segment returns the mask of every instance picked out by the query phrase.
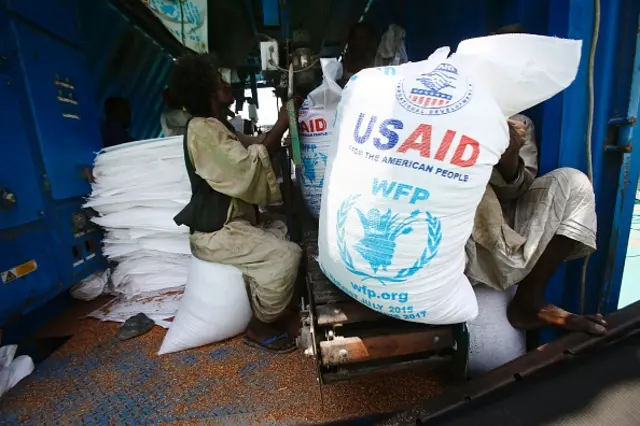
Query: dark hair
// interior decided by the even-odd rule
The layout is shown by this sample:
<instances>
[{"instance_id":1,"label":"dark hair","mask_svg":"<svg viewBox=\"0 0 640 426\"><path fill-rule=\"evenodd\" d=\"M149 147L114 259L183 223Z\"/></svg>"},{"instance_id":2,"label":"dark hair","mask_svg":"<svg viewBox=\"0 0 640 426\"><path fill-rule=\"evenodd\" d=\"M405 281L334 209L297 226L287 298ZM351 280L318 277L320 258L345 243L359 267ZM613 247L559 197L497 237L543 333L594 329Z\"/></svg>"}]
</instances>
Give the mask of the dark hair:
<instances>
[{"instance_id":1,"label":"dark hair","mask_svg":"<svg viewBox=\"0 0 640 426\"><path fill-rule=\"evenodd\" d=\"M518 23L514 24L512 24L504 26L500 28L494 32L495 35L502 34L522 34L526 33L526 31L523 25Z\"/></svg>"},{"instance_id":2,"label":"dark hair","mask_svg":"<svg viewBox=\"0 0 640 426\"><path fill-rule=\"evenodd\" d=\"M357 23L350 28L348 35L347 41L351 41L355 36L356 32L360 30L364 31L368 34L371 39L376 40L378 36L377 32L375 30L372 25L367 22L362 21Z\"/></svg>"},{"instance_id":3,"label":"dark hair","mask_svg":"<svg viewBox=\"0 0 640 426\"><path fill-rule=\"evenodd\" d=\"M127 99L120 97L110 97L105 100L104 105L104 113L107 118L113 118L121 108L129 106L129 102Z\"/></svg>"},{"instance_id":4,"label":"dark hair","mask_svg":"<svg viewBox=\"0 0 640 426\"><path fill-rule=\"evenodd\" d=\"M209 116L211 113L211 97L218 88L218 63L216 58L210 54L188 54L178 59L174 64L169 80L169 90L172 98L181 105L193 116Z\"/></svg>"}]
</instances>

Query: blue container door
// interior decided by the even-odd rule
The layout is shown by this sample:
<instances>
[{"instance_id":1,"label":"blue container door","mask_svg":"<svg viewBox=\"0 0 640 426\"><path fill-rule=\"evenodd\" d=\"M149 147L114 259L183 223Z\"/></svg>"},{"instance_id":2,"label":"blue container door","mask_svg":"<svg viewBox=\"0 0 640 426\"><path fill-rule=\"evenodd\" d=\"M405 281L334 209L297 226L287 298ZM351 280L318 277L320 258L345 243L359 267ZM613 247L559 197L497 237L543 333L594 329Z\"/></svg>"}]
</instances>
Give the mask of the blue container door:
<instances>
[{"instance_id":1,"label":"blue container door","mask_svg":"<svg viewBox=\"0 0 640 426\"><path fill-rule=\"evenodd\" d=\"M637 123L638 113L640 106L640 31L636 37L635 54L633 64L633 73L627 112L611 119L609 123L608 141L613 144L605 146L607 150L613 153L617 153L622 157L617 187L614 218L609 245L609 258L606 266L603 290L600 300L600 309L606 313L617 309L626 257L640 169L640 149L632 150L635 141L636 148L640 145L640 130ZM639 25L640 29L640 16L638 16Z\"/></svg>"}]
</instances>

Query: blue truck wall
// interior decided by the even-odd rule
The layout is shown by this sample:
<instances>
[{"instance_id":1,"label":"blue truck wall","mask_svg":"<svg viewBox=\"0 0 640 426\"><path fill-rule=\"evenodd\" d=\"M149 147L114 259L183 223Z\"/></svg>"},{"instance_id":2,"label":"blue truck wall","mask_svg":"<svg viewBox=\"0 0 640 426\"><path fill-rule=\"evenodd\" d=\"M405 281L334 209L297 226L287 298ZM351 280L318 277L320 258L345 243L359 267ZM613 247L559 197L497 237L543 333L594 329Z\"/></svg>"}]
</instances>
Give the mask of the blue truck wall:
<instances>
[{"instance_id":1,"label":"blue truck wall","mask_svg":"<svg viewBox=\"0 0 640 426\"><path fill-rule=\"evenodd\" d=\"M105 0L95 0L78 2L79 19L84 49L95 95L94 101L101 118L104 101L111 96L124 97L130 101L132 109L132 120L131 135L138 140L158 137L160 130L160 116L163 106L161 93L166 83L173 61L172 57L152 39L136 27Z\"/></svg>"},{"instance_id":2,"label":"blue truck wall","mask_svg":"<svg viewBox=\"0 0 640 426\"><path fill-rule=\"evenodd\" d=\"M60 0L41 2L34 0L0 0L0 124L4 132L0 140L0 154L3 164L0 168L0 188L15 195L15 203L0 208L0 273L34 260L38 269L21 278L0 283L0 327L4 328L50 300L90 274L105 267L106 263L100 252L100 230L91 224L82 204L91 187L83 174L83 168L91 164L102 143L99 130L104 100L110 96L122 96L131 100L133 115L132 135L139 139L155 137L160 133L159 118L162 106L161 95L173 59L157 44L135 27L105 0L90 1Z\"/></svg>"},{"instance_id":3,"label":"blue truck wall","mask_svg":"<svg viewBox=\"0 0 640 426\"><path fill-rule=\"evenodd\" d=\"M595 15L595 2L591 0L450 0L443 2L376 0L364 18L382 33L390 23L398 23L405 28L408 53L411 60L423 60L439 46L455 46L464 39L488 34L507 24L521 23L528 32L583 40L582 60L576 81L565 92L526 113L535 121L540 150L540 172L544 173L559 167L572 167L587 172L588 66ZM601 0L600 24L594 72L595 108L593 119L592 154L594 170L593 179L597 202L598 226L598 250L590 259L586 281L584 307L587 312L615 310L619 294L640 161L638 150L624 154L614 149L604 149L610 119L637 115L638 83L632 84L632 77L640 73L634 57L637 48L638 20L640 4L637 0ZM582 269L583 261L579 260L564 265L553 279L548 291L548 300L576 311L580 310ZM616 144L629 144L638 139L632 128L623 128Z\"/></svg>"}]
</instances>

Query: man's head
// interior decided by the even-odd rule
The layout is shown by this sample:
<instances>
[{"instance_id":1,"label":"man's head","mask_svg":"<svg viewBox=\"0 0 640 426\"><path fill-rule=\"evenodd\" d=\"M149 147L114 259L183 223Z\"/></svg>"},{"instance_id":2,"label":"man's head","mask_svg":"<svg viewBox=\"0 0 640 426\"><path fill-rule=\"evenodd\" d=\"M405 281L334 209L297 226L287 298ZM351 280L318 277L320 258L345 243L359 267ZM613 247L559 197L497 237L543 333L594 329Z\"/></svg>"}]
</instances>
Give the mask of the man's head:
<instances>
[{"instance_id":1,"label":"man's head","mask_svg":"<svg viewBox=\"0 0 640 426\"><path fill-rule=\"evenodd\" d=\"M131 109L128 100L120 97L109 97L104 104L105 117L107 121L118 123L124 127L122 128L128 129L131 124Z\"/></svg>"},{"instance_id":2,"label":"man's head","mask_svg":"<svg viewBox=\"0 0 640 426\"><path fill-rule=\"evenodd\" d=\"M347 40L349 55L357 60L368 59L368 58L375 59L375 55L377 47L377 35L373 28L368 24L364 22L359 22L350 29Z\"/></svg>"},{"instance_id":3,"label":"man's head","mask_svg":"<svg viewBox=\"0 0 640 426\"><path fill-rule=\"evenodd\" d=\"M495 35L504 34L522 34L526 33L526 31L523 25L516 23L517 24L512 24L504 26L500 28L494 32Z\"/></svg>"},{"instance_id":4,"label":"man's head","mask_svg":"<svg viewBox=\"0 0 640 426\"><path fill-rule=\"evenodd\" d=\"M169 83L169 89L172 97L193 116L209 116L223 114L234 103L234 96L230 85L222 79L215 57L209 54L189 54L178 59L174 64Z\"/></svg>"},{"instance_id":5,"label":"man's head","mask_svg":"<svg viewBox=\"0 0 640 426\"><path fill-rule=\"evenodd\" d=\"M168 89L170 88L165 88L162 94L163 100L166 106L171 109L176 110L180 110L183 108L182 107L175 97L170 93L172 92Z\"/></svg>"}]
</instances>

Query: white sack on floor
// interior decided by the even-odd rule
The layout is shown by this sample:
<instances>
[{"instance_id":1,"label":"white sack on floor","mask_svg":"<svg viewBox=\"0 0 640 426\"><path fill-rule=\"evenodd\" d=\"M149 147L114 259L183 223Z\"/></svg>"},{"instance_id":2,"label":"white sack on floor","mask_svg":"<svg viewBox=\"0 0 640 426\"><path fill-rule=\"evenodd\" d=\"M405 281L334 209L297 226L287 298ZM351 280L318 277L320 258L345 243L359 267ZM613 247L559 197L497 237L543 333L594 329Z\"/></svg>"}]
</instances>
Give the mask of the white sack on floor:
<instances>
[{"instance_id":1,"label":"white sack on floor","mask_svg":"<svg viewBox=\"0 0 640 426\"><path fill-rule=\"evenodd\" d=\"M0 347L0 369L9 366L13 360L17 351L17 345L6 345Z\"/></svg>"},{"instance_id":2,"label":"white sack on floor","mask_svg":"<svg viewBox=\"0 0 640 426\"><path fill-rule=\"evenodd\" d=\"M95 181L92 185L92 192L85 205L94 209L99 215L91 219L105 230L102 253L116 264L111 277L110 291L121 296L109 305L110 311L100 310L95 316L104 320L123 322L129 317L142 312L163 326L168 326L166 319L174 316L180 295L176 296L175 291L181 291L186 282L188 264L191 257L188 228L175 225L173 218L187 203L192 193L184 164L183 138L179 136L152 140L132 142L103 150L96 158L93 170Z\"/></svg>"},{"instance_id":3,"label":"white sack on floor","mask_svg":"<svg viewBox=\"0 0 640 426\"><path fill-rule=\"evenodd\" d=\"M16 385L23 379L32 373L35 367L32 359L28 356L24 355L14 358L17 349L17 345L8 345L6 346L0 347L0 397Z\"/></svg>"},{"instance_id":4,"label":"white sack on floor","mask_svg":"<svg viewBox=\"0 0 640 426\"><path fill-rule=\"evenodd\" d=\"M529 35L500 35L461 42L457 54L449 57L449 48L441 48L424 61L391 67L366 69L353 76L343 90L333 134L322 196L319 235L319 262L324 272L338 287L363 304L379 312L404 320L429 324L449 324L469 321L476 317L478 309L474 293L465 275L465 245L471 234L475 213L493 169L510 143L507 117L553 96L568 86L576 76L581 50L581 41Z\"/></svg>"},{"instance_id":5,"label":"white sack on floor","mask_svg":"<svg viewBox=\"0 0 640 426\"><path fill-rule=\"evenodd\" d=\"M157 354L161 355L198 347L227 339L244 332L252 317L252 311L243 276L240 270L232 266L202 261L193 257L190 263L189 276L185 291L176 316Z\"/></svg>"},{"instance_id":6,"label":"white sack on floor","mask_svg":"<svg viewBox=\"0 0 640 426\"><path fill-rule=\"evenodd\" d=\"M507 307L515 294L516 286L504 291L498 291L483 285L477 285L473 287L477 299L479 311L477 317L467 324L470 335L470 343L468 371L471 376L484 373L499 367L525 354L526 350L526 337L525 332L513 328L507 318Z\"/></svg>"},{"instance_id":7,"label":"white sack on floor","mask_svg":"<svg viewBox=\"0 0 640 426\"><path fill-rule=\"evenodd\" d=\"M342 64L335 58L330 59L322 58L321 62L323 77L323 83L310 93L300 108L298 120L300 135L302 166L301 184L303 197L309 210L316 218L319 214L324 176L328 158L328 154L337 107L340 100L342 89L335 80L342 76Z\"/></svg>"},{"instance_id":8,"label":"white sack on floor","mask_svg":"<svg viewBox=\"0 0 640 426\"><path fill-rule=\"evenodd\" d=\"M110 270L106 269L92 274L71 288L70 291L71 296L76 299L86 301L90 301L98 297L104 293L106 287L110 277Z\"/></svg>"}]
</instances>

